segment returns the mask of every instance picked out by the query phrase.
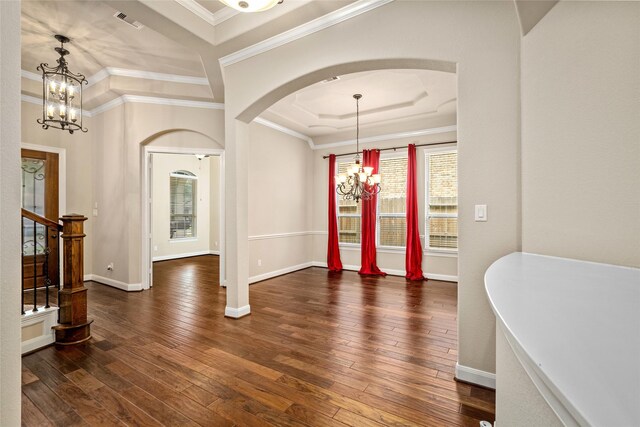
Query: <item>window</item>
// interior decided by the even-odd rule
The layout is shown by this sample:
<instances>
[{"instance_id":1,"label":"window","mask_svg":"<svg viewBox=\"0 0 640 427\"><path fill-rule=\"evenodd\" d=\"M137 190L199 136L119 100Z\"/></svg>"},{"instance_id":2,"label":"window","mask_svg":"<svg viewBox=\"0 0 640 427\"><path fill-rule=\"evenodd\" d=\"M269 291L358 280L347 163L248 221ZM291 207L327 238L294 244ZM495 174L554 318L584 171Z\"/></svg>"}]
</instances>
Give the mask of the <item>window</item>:
<instances>
[{"instance_id":1,"label":"window","mask_svg":"<svg viewBox=\"0 0 640 427\"><path fill-rule=\"evenodd\" d=\"M425 159L426 197L426 239L425 246L426 250L456 252L458 247L458 207L457 190L458 186L457 179L457 152L454 148L435 150L427 150Z\"/></svg>"},{"instance_id":2,"label":"window","mask_svg":"<svg viewBox=\"0 0 640 427\"><path fill-rule=\"evenodd\" d=\"M378 195L377 220L377 246L405 247L406 241L406 191L407 157L395 158L380 159L381 191ZM361 240L361 208L362 202L358 203L352 200L345 200L336 193L337 201L338 233L340 243L360 244ZM353 161L337 162L337 173L345 173Z\"/></svg>"},{"instance_id":3,"label":"window","mask_svg":"<svg viewBox=\"0 0 640 427\"><path fill-rule=\"evenodd\" d=\"M197 192L196 188L197 178L193 173L183 170L170 173L170 239L192 238L196 237L196 198Z\"/></svg>"},{"instance_id":4,"label":"window","mask_svg":"<svg viewBox=\"0 0 640 427\"><path fill-rule=\"evenodd\" d=\"M408 161L407 157L395 158L384 158L380 159L379 169L381 176L381 184L382 190L378 195L377 222L378 237L377 246L406 247L406 201L407 169Z\"/></svg>"}]
</instances>

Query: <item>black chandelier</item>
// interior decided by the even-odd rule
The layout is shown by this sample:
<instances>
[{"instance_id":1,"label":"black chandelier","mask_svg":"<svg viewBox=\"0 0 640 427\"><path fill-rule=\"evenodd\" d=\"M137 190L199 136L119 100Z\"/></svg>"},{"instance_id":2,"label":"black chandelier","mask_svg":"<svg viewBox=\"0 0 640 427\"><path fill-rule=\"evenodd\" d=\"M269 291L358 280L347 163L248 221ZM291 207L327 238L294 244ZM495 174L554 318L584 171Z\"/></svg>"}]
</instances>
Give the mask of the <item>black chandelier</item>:
<instances>
[{"instance_id":1,"label":"black chandelier","mask_svg":"<svg viewBox=\"0 0 640 427\"><path fill-rule=\"evenodd\" d=\"M58 65L50 68L47 63L42 63L36 69L42 72L43 86L43 108L42 119L37 120L44 129L53 128L67 130L72 135L76 129L87 133L87 129L82 127L82 85L88 84L84 75L70 72L65 58L70 52L63 45L70 42L70 38L60 35L55 35L61 46L54 49L60 56L57 60Z\"/></svg>"},{"instance_id":2,"label":"black chandelier","mask_svg":"<svg viewBox=\"0 0 640 427\"><path fill-rule=\"evenodd\" d=\"M380 192L381 188L380 184L381 180L380 174L372 174L374 168L370 166L363 166L360 160L359 143L359 101L363 96L360 94L354 94L353 97L356 101L356 153L353 165L349 166L346 173L341 173L335 177L337 184L337 193L342 196L346 200L353 200L357 203L360 199L367 200Z\"/></svg>"}]
</instances>

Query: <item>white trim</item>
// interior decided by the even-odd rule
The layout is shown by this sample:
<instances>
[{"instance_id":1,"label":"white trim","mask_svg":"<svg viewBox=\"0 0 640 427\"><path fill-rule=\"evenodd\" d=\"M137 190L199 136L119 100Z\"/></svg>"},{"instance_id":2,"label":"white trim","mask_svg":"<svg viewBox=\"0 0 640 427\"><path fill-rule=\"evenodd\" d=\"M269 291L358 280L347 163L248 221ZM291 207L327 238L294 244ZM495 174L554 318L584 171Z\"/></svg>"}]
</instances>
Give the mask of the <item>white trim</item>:
<instances>
[{"instance_id":1,"label":"white trim","mask_svg":"<svg viewBox=\"0 0 640 427\"><path fill-rule=\"evenodd\" d=\"M306 231L301 231L299 232L279 233L260 235L248 236L248 241L261 240L280 238L285 238L301 236L309 236L314 232Z\"/></svg>"},{"instance_id":2,"label":"white trim","mask_svg":"<svg viewBox=\"0 0 640 427\"><path fill-rule=\"evenodd\" d=\"M305 269L313 266L313 262L308 262L301 264L292 266L269 272L254 276L249 277L248 281L250 285L251 284L272 278L290 273L296 271Z\"/></svg>"},{"instance_id":3,"label":"white trim","mask_svg":"<svg viewBox=\"0 0 640 427\"><path fill-rule=\"evenodd\" d=\"M103 68L88 78L87 77L87 82L88 82L86 87L88 88L92 86L109 77L109 73L107 68Z\"/></svg>"},{"instance_id":4,"label":"white trim","mask_svg":"<svg viewBox=\"0 0 640 427\"><path fill-rule=\"evenodd\" d=\"M366 144L374 142L378 142L392 140L396 139L411 138L428 135L452 132L457 132L457 125L451 125L440 127L423 129L414 131L408 131L363 138L359 140L359 144ZM357 141L355 140L347 140L333 143L321 144L315 145L313 149L318 150L354 145Z\"/></svg>"},{"instance_id":5,"label":"white trim","mask_svg":"<svg viewBox=\"0 0 640 427\"><path fill-rule=\"evenodd\" d=\"M470 383L475 384L494 389L496 388L496 374L488 372L469 367L456 363L455 372L455 377L459 380Z\"/></svg>"},{"instance_id":6,"label":"white trim","mask_svg":"<svg viewBox=\"0 0 640 427\"><path fill-rule=\"evenodd\" d=\"M458 282L458 276L426 273L425 272L424 276L431 280L443 281L452 282ZM406 277L406 270L392 269L388 269L384 267L380 266L379 268L388 275L395 276ZM359 271L361 266L355 265L343 265L343 269L350 271ZM311 262L311 266L318 267L327 268L327 263L319 261L315 261Z\"/></svg>"},{"instance_id":7,"label":"white trim","mask_svg":"<svg viewBox=\"0 0 640 427\"><path fill-rule=\"evenodd\" d=\"M171 255L157 256L152 258L153 262L184 258L192 257L196 256L209 255L211 251L207 250L203 250L205 251L199 251L195 252L185 253Z\"/></svg>"},{"instance_id":8,"label":"white trim","mask_svg":"<svg viewBox=\"0 0 640 427\"><path fill-rule=\"evenodd\" d=\"M245 305L245 306L238 308L234 308L227 306L226 305L225 312L225 317L236 318L240 318L249 314L250 314L251 310L250 309L250 305Z\"/></svg>"},{"instance_id":9,"label":"white trim","mask_svg":"<svg viewBox=\"0 0 640 427\"><path fill-rule=\"evenodd\" d=\"M139 103L163 105L187 107L200 108L219 110L224 110L224 104L204 101L197 101L180 99L166 98L132 95L122 95L123 101L126 103Z\"/></svg>"},{"instance_id":10,"label":"white trim","mask_svg":"<svg viewBox=\"0 0 640 427\"><path fill-rule=\"evenodd\" d=\"M205 77L199 77L182 75L170 74L138 70L110 67L106 67L105 70L109 76L116 76L161 81L171 82L176 83L209 86L209 80Z\"/></svg>"},{"instance_id":11,"label":"white trim","mask_svg":"<svg viewBox=\"0 0 640 427\"><path fill-rule=\"evenodd\" d=\"M91 280L101 284L106 285L129 292L134 291L140 291L143 289L141 283L126 283L113 279L93 274L91 275L85 275L83 279L87 280ZM89 279L86 277L90 277Z\"/></svg>"},{"instance_id":12,"label":"white trim","mask_svg":"<svg viewBox=\"0 0 640 427\"><path fill-rule=\"evenodd\" d=\"M234 9L229 7L225 7L214 13L205 8L194 0L173 0L187 9L214 27L240 13Z\"/></svg>"},{"instance_id":13,"label":"white trim","mask_svg":"<svg viewBox=\"0 0 640 427\"><path fill-rule=\"evenodd\" d=\"M87 112L85 113L90 117L92 117L107 111L118 106L123 105L125 101L123 96L116 98L96 107L92 110L83 110L83 113Z\"/></svg>"},{"instance_id":14,"label":"white trim","mask_svg":"<svg viewBox=\"0 0 640 427\"><path fill-rule=\"evenodd\" d=\"M315 146L312 139L308 136L286 127L278 124L259 117L256 117L253 121L257 123L289 135L306 141L310 148L313 150Z\"/></svg>"},{"instance_id":15,"label":"white trim","mask_svg":"<svg viewBox=\"0 0 640 427\"><path fill-rule=\"evenodd\" d=\"M58 307L50 307L48 308L39 308L37 312L28 311L23 315L21 317L21 329L40 323L42 323L42 331L41 335L25 341L21 341L21 355L49 345L55 342L55 331L51 328L59 323L57 321L58 316L57 313L59 309Z\"/></svg>"},{"instance_id":16,"label":"white trim","mask_svg":"<svg viewBox=\"0 0 640 427\"><path fill-rule=\"evenodd\" d=\"M42 75L29 71L22 69L21 72L21 77L22 77L29 80L35 81L42 82Z\"/></svg>"},{"instance_id":17,"label":"white trim","mask_svg":"<svg viewBox=\"0 0 640 427\"><path fill-rule=\"evenodd\" d=\"M210 249L209 254L214 255L218 255L218 256L220 255L220 251L218 250L211 250Z\"/></svg>"},{"instance_id":18,"label":"white trim","mask_svg":"<svg viewBox=\"0 0 640 427\"><path fill-rule=\"evenodd\" d=\"M220 58L219 62L222 67L228 66L302 38L372 10L391 2L392 0L358 0L353 3L311 21L245 48L239 50L233 53Z\"/></svg>"}]
</instances>

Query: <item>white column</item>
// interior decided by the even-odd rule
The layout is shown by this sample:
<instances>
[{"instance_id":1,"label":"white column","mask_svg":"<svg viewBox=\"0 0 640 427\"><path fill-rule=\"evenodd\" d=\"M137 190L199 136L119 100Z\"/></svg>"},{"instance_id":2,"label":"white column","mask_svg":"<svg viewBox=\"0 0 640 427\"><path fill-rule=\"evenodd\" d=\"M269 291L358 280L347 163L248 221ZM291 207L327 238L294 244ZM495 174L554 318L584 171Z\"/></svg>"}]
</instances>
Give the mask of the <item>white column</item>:
<instances>
[{"instance_id":1,"label":"white column","mask_svg":"<svg viewBox=\"0 0 640 427\"><path fill-rule=\"evenodd\" d=\"M225 123L225 214L226 218L225 233L226 245L225 249L226 261L226 281L227 303L224 316L238 318L250 314L248 275L248 160L249 140L249 125L235 119L231 112L227 111Z\"/></svg>"},{"instance_id":2,"label":"white column","mask_svg":"<svg viewBox=\"0 0 640 427\"><path fill-rule=\"evenodd\" d=\"M0 180L0 377L0 426L19 426L21 414L21 363L20 290L21 286L20 261L20 188L20 115L21 111L20 94L20 1L0 1L0 100ZM34 119L32 126L39 126Z\"/></svg>"}]
</instances>

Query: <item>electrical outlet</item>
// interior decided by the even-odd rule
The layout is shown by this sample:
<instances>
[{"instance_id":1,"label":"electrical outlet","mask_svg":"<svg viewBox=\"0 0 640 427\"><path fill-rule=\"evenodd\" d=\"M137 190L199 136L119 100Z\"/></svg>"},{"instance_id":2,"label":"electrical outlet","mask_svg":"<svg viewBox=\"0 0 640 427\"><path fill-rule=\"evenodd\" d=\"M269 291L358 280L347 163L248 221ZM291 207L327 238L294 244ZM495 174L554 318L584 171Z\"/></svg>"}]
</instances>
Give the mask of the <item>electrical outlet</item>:
<instances>
[{"instance_id":1,"label":"electrical outlet","mask_svg":"<svg viewBox=\"0 0 640 427\"><path fill-rule=\"evenodd\" d=\"M259 258L257 264L258 262L258 266L261 266L262 264L261 258L260 260Z\"/></svg>"},{"instance_id":2,"label":"electrical outlet","mask_svg":"<svg viewBox=\"0 0 640 427\"><path fill-rule=\"evenodd\" d=\"M158 246L156 245L154 245L154 251L158 251Z\"/></svg>"},{"instance_id":3,"label":"electrical outlet","mask_svg":"<svg viewBox=\"0 0 640 427\"><path fill-rule=\"evenodd\" d=\"M216 240L214 243L215 247L218 247L218 243Z\"/></svg>"}]
</instances>

